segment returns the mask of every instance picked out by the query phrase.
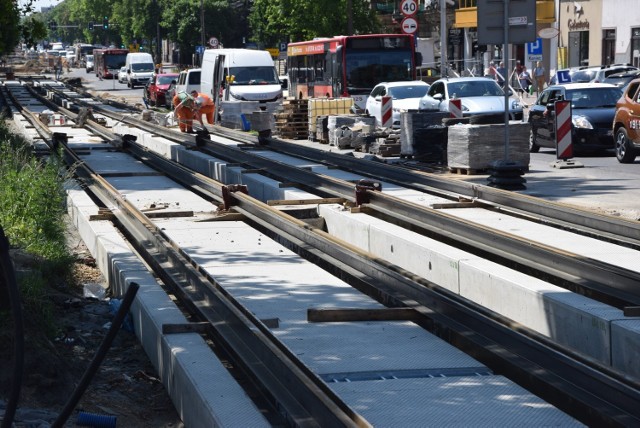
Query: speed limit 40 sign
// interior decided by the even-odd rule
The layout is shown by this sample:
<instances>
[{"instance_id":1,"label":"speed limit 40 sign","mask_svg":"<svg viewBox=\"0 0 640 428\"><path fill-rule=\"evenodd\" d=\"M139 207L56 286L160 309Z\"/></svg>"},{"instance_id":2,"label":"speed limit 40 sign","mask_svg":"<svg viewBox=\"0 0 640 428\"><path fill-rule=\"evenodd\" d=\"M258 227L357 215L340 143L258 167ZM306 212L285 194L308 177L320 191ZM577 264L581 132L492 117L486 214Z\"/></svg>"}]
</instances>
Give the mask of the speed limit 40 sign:
<instances>
[{"instance_id":1,"label":"speed limit 40 sign","mask_svg":"<svg viewBox=\"0 0 640 428\"><path fill-rule=\"evenodd\" d=\"M400 5L401 13L406 16L411 16L416 14L418 10L418 7L417 0L402 0Z\"/></svg>"}]
</instances>

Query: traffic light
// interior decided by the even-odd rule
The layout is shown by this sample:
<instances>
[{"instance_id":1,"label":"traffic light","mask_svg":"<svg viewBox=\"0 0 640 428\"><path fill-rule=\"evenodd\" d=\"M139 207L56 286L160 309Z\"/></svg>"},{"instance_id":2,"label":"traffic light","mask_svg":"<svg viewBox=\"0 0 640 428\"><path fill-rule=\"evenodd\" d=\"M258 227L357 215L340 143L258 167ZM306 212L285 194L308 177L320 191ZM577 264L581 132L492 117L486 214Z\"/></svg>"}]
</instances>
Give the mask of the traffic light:
<instances>
[{"instance_id":1,"label":"traffic light","mask_svg":"<svg viewBox=\"0 0 640 428\"><path fill-rule=\"evenodd\" d=\"M93 31L94 29L94 22L89 22L88 25L88 30Z\"/></svg>"},{"instance_id":2,"label":"traffic light","mask_svg":"<svg viewBox=\"0 0 640 428\"><path fill-rule=\"evenodd\" d=\"M51 21L50 20L49 25L50 30L55 31L57 28L57 22L55 21Z\"/></svg>"},{"instance_id":3,"label":"traffic light","mask_svg":"<svg viewBox=\"0 0 640 428\"><path fill-rule=\"evenodd\" d=\"M103 29L105 29L105 30L109 28L109 20L108 16L104 16L103 21Z\"/></svg>"}]
</instances>

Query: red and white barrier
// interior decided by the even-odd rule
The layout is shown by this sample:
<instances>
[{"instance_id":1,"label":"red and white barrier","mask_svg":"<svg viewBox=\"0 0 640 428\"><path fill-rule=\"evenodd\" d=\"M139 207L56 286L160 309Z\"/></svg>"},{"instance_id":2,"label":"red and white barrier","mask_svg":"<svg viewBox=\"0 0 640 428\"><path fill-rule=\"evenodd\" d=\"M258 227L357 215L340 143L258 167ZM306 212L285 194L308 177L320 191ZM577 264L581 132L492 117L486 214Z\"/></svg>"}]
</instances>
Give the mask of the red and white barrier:
<instances>
[{"instance_id":1,"label":"red and white barrier","mask_svg":"<svg viewBox=\"0 0 640 428\"><path fill-rule=\"evenodd\" d=\"M383 96L381 101L381 126L387 128L391 128L393 124L392 105L392 97L388 96Z\"/></svg>"},{"instance_id":2,"label":"red and white barrier","mask_svg":"<svg viewBox=\"0 0 640 428\"><path fill-rule=\"evenodd\" d=\"M451 99L449 102L449 107L450 117L453 118L462 118L463 116L462 108L462 104L460 99Z\"/></svg>"},{"instance_id":3,"label":"red and white barrier","mask_svg":"<svg viewBox=\"0 0 640 428\"><path fill-rule=\"evenodd\" d=\"M572 120L571 101L557 101L554 103L555 109L555 131L556 139L557 159L565 160L573 157L572 132Z\"/></svg>"}]
</instances>

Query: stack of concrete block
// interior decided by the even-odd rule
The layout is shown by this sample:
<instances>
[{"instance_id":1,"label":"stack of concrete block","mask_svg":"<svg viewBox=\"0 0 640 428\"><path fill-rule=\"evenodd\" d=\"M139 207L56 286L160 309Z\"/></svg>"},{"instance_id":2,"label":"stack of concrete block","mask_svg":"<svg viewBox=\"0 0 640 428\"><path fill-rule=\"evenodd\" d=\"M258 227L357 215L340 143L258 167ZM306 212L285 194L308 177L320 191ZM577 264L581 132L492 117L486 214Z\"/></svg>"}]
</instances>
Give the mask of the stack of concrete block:
<instances>
[{"instance_id":1,"label":"stack of concrete block","mask_svg":"<svg viewBox=\"0 0 640 428\"><path fill-rule=\"evenodd\" d=\"M448 139L447 152L449 168L456 168L472 170L484 170L490 168L492 163L498 160L504 159L505 148L504 133L504 124L492 124L484 125L461 124L448 127ZM529 142L530 124L513 120L509 125L509 160L528 166L530 161Z\"/></svg>"}]
</instances>

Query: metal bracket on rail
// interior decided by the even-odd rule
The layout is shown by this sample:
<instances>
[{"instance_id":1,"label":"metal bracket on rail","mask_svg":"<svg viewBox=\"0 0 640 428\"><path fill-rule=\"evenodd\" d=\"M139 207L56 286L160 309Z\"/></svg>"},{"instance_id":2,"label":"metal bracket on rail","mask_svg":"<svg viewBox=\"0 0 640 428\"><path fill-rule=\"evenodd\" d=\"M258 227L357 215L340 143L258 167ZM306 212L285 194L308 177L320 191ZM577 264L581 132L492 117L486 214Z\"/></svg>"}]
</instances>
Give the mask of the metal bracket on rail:
<instances>
[{"instance_id":1,"label":"metal bracket on rail","mask_svg":"<svg viewBox=\"0 0 640 428\"><path fill-rule=\"evenodd\" d=\"M234 184L232 185L227 185L222 187L223 206L222 209L228 211L233 205L233 199L230 195L234 192L240 192L244 193L248 195L249 194L247 185Z\"/></svg>"},{"instance_id":2,"label":"metal bracket on rail","mask_svg":"<svg viewBox=\"0 0 640 428\"><path fill-rule=\"evenodd\" d=\"M210 134L207 129L201 129L203 130L198 130L195 137L196 141L196 147L202 147L208 144L206 143L211 141Z\"/></svg>"},{"instance_id":3,"label":"metal bracket on rail","mask_svg":"<svg viewBox=\"0 0 640 428\"><path fill-rule=\"evenodd\" d=\"M361 206L361 205L369 202L368 191L381 191L382 186L380 182L365 179L361 179L355 186L355 202L356 206Z\"/></svg>"},{"instance_id":4,"label":"metal bracket on rail","mask_svg":"<svg viewBox=\"0 0 640 428\"><path fill-rule=\"evenodd\" d=\"M120 141L114 141L114 145L118 146L122 149L126 149L128 145L137 141L137 136L129 134L124 134L120 139Z\"/></svg>"},{"instance_id":5,"label":"metal bracket on rail","mask_svg":"<svg viewBox=\"0 0 640 428\"><path fill-rule=\"evenodd\" d=\"M52 147L54 151L59 149L57 148L59 148L61 144L66 145L68 141L68 137L66 133L56 132L54 132L51 137Z\"/></svg>"}]
</instances>

